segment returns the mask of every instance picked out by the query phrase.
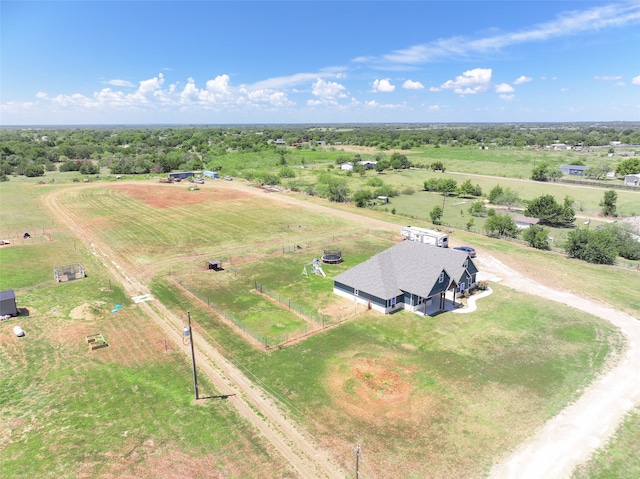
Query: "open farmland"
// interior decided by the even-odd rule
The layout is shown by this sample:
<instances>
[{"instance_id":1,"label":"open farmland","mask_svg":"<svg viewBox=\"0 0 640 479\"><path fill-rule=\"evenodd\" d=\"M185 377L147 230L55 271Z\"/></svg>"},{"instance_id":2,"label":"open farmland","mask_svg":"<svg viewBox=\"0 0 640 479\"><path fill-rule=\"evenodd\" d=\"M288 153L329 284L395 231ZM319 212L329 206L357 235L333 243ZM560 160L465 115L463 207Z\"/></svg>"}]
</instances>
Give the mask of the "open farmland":
<instances>
[{"instance_id":1,"label":"open farmland","mask_svg":"<svg viewBox=\"0 0 640 479\"><path fill-rule=\"evenodd\" d=\"M496 456L514 446L563 406L579 388L589 382L608 355L617 351L621 340L609 325L563 308L547 305L500 287L490 298L481 301L487 306L470 315L441 315L430 320L403 313L388 317L360 314L343 324L286 349L267 353L239 340L236 332L201 303L162 286L163 277L170 274L203 289L211 277L211 295L218 293L215 283L221 281L230 295L239 294L232 281L234 274L246 281L258 277L288 297L303 296L306 307L319 309L312 296L325 294L331 279L302 277L302 266L318 255L325 244L341 246L349 261L363 261L390 240L361 235L371 223L354 224L341 215L329 216L304 205L293 206L251 194L216 191L216 187L188 193L178 185L137 184L71 187L55 199L72 214L92 240L110 245L117 252L116 263L156 282L154 289L163 303L175 310L191 309L203 334L214 344L223 344L228 357L239 361L269 390L324 444L347 470L351 456L343 450L357 442L363 445L370 474L383 478L403 465L401 477L441 477L449 471L468 477L483 477ZM204 270L205 261L226 253L232 264L220 274ZM216 230L228 221L247 229L237 236ZM230 301L225 307L240 316L247 303ZM305 245L294 253L283 255L281 244ZM195 222L199 223L177 248L174 242ZM152 239L147 249L140 236L162 234L164 240ZM183 194L207 198L189 204ZM285 318L285 310L274 308L272 315ZM486 441L495 443L495 449L480 447ZM101 198L111 206L105 207L95 198ZM167 192L164 204L159 190ZM117 226L132 229L123 234ZM540 346L553 343L552 349Z\"/></svg>"}]
</instances>

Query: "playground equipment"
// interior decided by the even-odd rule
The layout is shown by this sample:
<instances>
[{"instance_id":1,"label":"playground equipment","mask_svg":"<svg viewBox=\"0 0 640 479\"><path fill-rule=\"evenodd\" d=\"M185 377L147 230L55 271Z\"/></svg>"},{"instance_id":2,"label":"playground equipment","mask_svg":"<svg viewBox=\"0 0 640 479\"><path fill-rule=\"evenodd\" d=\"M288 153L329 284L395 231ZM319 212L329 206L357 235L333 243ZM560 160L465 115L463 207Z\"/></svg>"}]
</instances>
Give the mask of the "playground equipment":
<instances>
[{"instance_id":1,"label":"playground equipment","mask_svg":"<svg viewBox=\"0 0 640 479\"><path fill-rule=\"evenodd\" d=\"M316 258L314 258L313 262L308 264L304 264L303 270L301 274L307 276L305 277L309 277L309 272L307 271L307 267L310 267L312 273L316 274L323 277L327 277L322 268L320 261Z\"/></svg>"},{"instance_id":2,"label":"playground equipment","mask_svg":"<svg viewBox=\"0 0 640 479\"><path fill-rule=\"evenodd\" d=\"M339 249L334 249L332 250L323 250L322 261L327 264L337 264L343 261L342 255L342 251Z\"/></svg>"}]
</instances>

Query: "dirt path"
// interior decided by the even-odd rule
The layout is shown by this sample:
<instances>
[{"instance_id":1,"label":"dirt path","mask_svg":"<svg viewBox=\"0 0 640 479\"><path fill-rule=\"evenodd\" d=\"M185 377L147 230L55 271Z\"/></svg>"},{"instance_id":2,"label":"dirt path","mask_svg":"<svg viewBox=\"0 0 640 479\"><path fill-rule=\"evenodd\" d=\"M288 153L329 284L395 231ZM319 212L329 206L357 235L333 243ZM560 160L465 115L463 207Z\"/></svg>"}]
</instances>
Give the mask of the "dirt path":
<instances>
[{"instance_id":1,"label":"dirt path","mask_svg":"<svg viewBox=\"0 0 640 479\"><path fill-rule=\"evenodd\" d=\"M525 277L496 259L484 256L477 259L481 270L493 273L503 279L500 283L518 290L558 302L607 320L620 329L629 343L615 365L610 365L609 369L585 389L581 397L548 422L531 438L516 449L509 457L494 466L489 477L497 479L547 479L568 477L577 465L586 461L594 450L605 445L626 413L640 403L640 321L634 317L576 295L550 288Z\"/></svg>"},{"instance_id":2,"label":"dirt path","mask_svg":"<svg viewBox=\"0 0 640 479\"><path fill-rule=\"evenodd\" d=\"M581 397L542 427L535 435L492 469L490 478L543 478L547 479L568 477L577 465L587 460L594 450L604 445L627 412L640 403L640 320L604 305L557 289L549 288L521 274L513 268L482 252L477 261L481 270L493 274L502 279L501 284L531 294L562 303L609 321L621 330L628 340L628 345L614 364L609 364L607 371L585 390ZM259 428L266 428L263 433L290 461L303 477L345 477L331 464L324 452L317 456L318 450L308 447L303 436L262 393L247 378L224 359L212 346L196 340L199 353L204 355L212 362L212 369L208 373L220 391L239 390L246 406L252 405L275 416L267 422L251 417L250 411L240 412ZM362 216L354 213L317 204L292 195L265 192L237 181L231 182L218 181L204 186L225 189L238 189L250 194L261 195L267 199L293 204L324 214L336 215L366 227L399 232L399 227L392 223ZM73 229L80 238L87 234L73 218L56 204L54 192L44 199L54 215ZM132 294L143 294L147 289L126 275L127 266L123 264L109 267ZM167 311L162 313L170 320L172 334L180 334L181 322ZM167 319L154 318L162 328L166 327ZM278 443L283 434L289 440L284 444ZM94 240L87 236L83 237L88 244ZM280 429L274 430L272 422ZM162 308L156 301L153 305Z\"/></svg>"},{"instance_id":3,"label":"dirt path","mask_svg":"<svg viewBox=\"0 0 640 479\"><path fill-rule=\"evenodd\" d=\"M271 398L251 381L235 366L229 362L210 344L203 340L201 336L195 334L196 360L199 370L204 371L221 394L228 395L228 399L237 409L240 415L253 425L273 447L283 455L295 471L303 478L328 478L343 479L346 475L313 440L286 417ZM132 296L150 294L148 288L128 272L136 270L124 257L120 257L97 237L92 230L82 226L82 222L69 211L61 207L57 200L61 195L66 194L66 190L57 190L45 196L42 201L58 222L67 226L124 286L127 295ZM154 300L150 303L143 302L139 304L141 311L145 313L172 339L181 347L186 355L190 356L190 350L182 344L182 329L184 321L176 316L158 301Z\"/></svg>"}]
</instances>

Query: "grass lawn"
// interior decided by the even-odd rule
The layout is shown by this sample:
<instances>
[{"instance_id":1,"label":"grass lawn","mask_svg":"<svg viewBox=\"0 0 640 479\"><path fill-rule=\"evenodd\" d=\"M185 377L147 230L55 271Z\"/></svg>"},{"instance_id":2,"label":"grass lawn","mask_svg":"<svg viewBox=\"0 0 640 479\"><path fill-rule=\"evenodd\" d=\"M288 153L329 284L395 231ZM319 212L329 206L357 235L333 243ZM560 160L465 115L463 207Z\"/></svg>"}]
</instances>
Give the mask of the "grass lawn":
<instances>
[{"instance_id":1,"label":"grass lawn","mask_svg":"<svg viewBox=\"0 0 640 479\"><path fill-rule=\"evenodd\" d=\"M596 452L586 464L579 466L573 474L571 479L598 479L621 478L631 478L640 477L640 456L639 452L640 436L640 408L634 408L626 417L614 436L605 447Z\"/></svg>"},{"instance_id":2,"label":"grass lawn","mask_svg":"<svg viewBox=\"0 0 640 479\"><path fill-rule=\"evenodd\" d=\"M266 353L250 348L231 331L203 308L192 309L192 313L213 343L219 345L229 358L257 379L323 442L336 451L346 451L357 442L363 446L369 474L376 477L483 477L495 457L516 445L557 412L597 373L607 354L621 347L622 339L609 324L567 308L497 286L493 295L480 301L479 311L471 314L444 314L431 318L403 312L389 316L365 314L290 347ZM185 299L174 291L164 290L162 301L183 308ZM349 467L351 455L337 453L344 467Z\"/></svg>"}]
</instances>

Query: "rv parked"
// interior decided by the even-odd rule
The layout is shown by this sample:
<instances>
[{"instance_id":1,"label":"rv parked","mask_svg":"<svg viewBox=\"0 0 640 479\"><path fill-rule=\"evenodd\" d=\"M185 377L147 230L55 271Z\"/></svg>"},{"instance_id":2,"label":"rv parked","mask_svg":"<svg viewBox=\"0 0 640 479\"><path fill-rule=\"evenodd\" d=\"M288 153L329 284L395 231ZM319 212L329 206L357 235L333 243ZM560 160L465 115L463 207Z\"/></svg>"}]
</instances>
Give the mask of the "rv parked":
<instances>
[{"instance_id":1,"label":"rv parked","mask_svg":"<svg viewBox=\"0 0 640 479\"><path fill-rule=\"evenodd\" d=\"M406 239L436 246L444 248L448 248L448 234L429 229L410 226L402 227L401 233Z\"/></svg>"}]
</instances>

